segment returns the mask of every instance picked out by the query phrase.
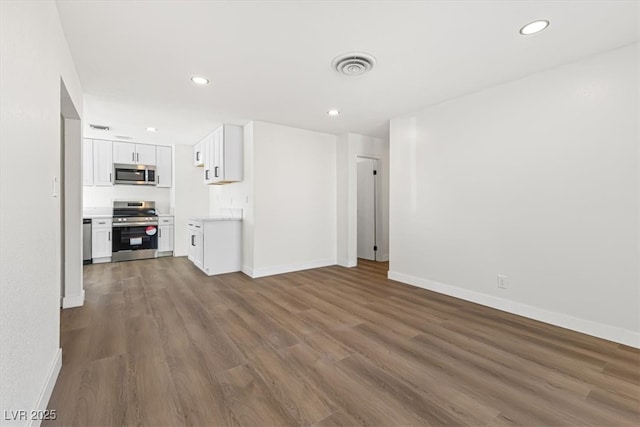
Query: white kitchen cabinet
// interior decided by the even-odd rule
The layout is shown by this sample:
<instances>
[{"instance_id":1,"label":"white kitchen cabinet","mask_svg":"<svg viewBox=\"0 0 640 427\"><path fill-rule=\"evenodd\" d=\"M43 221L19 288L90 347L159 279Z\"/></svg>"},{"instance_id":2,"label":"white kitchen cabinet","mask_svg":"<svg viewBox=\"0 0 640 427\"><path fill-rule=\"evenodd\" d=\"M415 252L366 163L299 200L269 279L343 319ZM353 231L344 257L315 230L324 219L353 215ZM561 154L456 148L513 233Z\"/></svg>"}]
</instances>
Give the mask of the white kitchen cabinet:
<instances>
[{"instance_id":1,"label":"white kitchen cabinet","mask_svg":"<svg viewBox=\"0 0 640 427\"><path fill-rule=\"evenodd\" d=\"M100 140L93 140L93 184L97 186L113 186L113 160L112 141Z\"/></svg>"},{"instance_id":2,"label":"white kitchen cabinet","mask_svg":"<svg viewBox=\"0 0 640 427\"><path fill-rule=\"evenodd\" d=\"M168 146L156 146L156 158L157 162L156 167L156 181L157 187L168 188L172 187L172 148Z\"/></svg>"},{"instance_id":3,"label":"white kitchen cabinet","mask_svg":"<svg viewBox=\"0 0 640 427\"><path fill-rule=\"evenodd\" d=\"M94 181L93 172L93 141L84 137L82 147L82 159L83 181L83 186L92 186Z\"/></svg>"},{"instance_id":4,"label":"white kitchen cabinet","mask_svg":"<svg viewBox=\"0 0 640 427\"><path fill-rule=\"evenodd\" d=\"M127 142L113 141L113 163L126 164L156 165L156 146L154 145L136 144Z\"/></svg>"},{"instance_id":5,"label":"white kitchen cabinet","mask_svg":"<svg viewBox=\"0 0 640 427\"><path fill-rule=\"evenodd\" d=\"M205 183L210 184L222 184L240 181L243 179L243 130L242 126L232 125L223 125L214 131L206 140L206 146L204 150Z\"/></svg>"},{"instance_id":6,"label":"white kitchen cabinet","mask_svg":"<svg viewBox=\"0 0 640 427\"><path fill-rule=\"evenodd\" d=\"M93 263L110 262L112 255L112 218L94 218L92 221L92 257Z\"/></svg>"},{"instance_id":7,"label":"white kitchen cabinet","mask_svg":"<svg viewBox=\"0 0 640 427\"><path fill-rule=\"evenodd\" d=\"M204 158L203 154L204 140L194 145L193 150L193 156L194 166L199 167L203 167L204 165Z\"/></svg>"},{"instance_id":8,"label":"white kitchen cabinet","mask_svg":"<svg viewBox=\"0 0 640 427\"><path fill-rule=\"evenodd\" d=\"M205 184L213 184L213 170L214 166L213 161L214 160L211 154L214 149L214 144L215 132L206 137L202 142L202 147L203 163L204 171L203 175Z\"/></svg>"},{"instance_id":9,"label":"white kitchen cabinet","mask_svg":"<svg viewBox=\"0 0 640 427\"><path fill-rule=\"evenodd\" d=\"M159 230L158 237L158 256L172 256L174 249L174 218L170 217L160 216L158 230Z\"/></svg>"},{"instance_id":10,"label":"white kitchen cabinet","mask_svg":"<svg viewBox=\"0 0 640 427\"><path fill-rule=\"evenodd\" d=\"M189 220L189 259L207 275L221 274L240 271L242 258L241 247L241 220L236 218L195 218Z\"/></svg>"},{"instance_id":11,"label":"white kitchen cabinet","mask_svg":"<svg viewBox=\"0 0 640 427\"><path fill-rule=\"evenodd\" d=\"M203 226L202 222L195 221L189 220L188 226L189 240L188 259L192 261L198 268L203 269Z\"/></svg>"}]
</instances>

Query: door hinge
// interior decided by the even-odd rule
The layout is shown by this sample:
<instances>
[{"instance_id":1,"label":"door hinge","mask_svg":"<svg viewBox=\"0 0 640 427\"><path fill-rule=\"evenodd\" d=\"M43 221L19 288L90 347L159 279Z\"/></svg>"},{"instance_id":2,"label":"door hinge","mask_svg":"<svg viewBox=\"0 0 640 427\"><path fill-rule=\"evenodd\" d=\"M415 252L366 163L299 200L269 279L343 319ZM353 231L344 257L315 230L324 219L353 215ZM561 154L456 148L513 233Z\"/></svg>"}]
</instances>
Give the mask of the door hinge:
<instances>
[{"instance_id":1,"label":"door hinge","mask_svg":"<svg viewBox=\"0 0 640 427\"><path fill-rule=\"evenodd\" d=\"M376 246L375 245L373 249L375 250L373 251L376 251L378 250L378 247Z\"/></svg>"},{"instance_id":2,"label":"door hinge","mask_svg":"<svg viewBox=\"0 0 640 427\"><path fill-rule=\"evenodd\" d=\"M373 170L373 175L377 175L377 170Z\"/></svg>"}]
</instances>

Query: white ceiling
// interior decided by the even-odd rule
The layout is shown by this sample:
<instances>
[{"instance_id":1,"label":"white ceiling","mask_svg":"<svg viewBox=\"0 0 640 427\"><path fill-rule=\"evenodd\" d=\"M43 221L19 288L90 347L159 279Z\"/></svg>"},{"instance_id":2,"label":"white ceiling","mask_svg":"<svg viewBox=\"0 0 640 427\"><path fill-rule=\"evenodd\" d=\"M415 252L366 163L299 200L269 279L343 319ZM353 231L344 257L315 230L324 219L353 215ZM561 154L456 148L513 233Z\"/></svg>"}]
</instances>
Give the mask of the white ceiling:
<instances>
[{"instance_id":1,"label":"white ceiling","mask_svg":"<svg viewBox=\"0 0 640 427\"><path fill-rule=\"evenodd\" d=\"M192 144L221 122L245 123L249 120L259 120L336 134L347 132L386 137L389 119L451 98L638 41L639 1L369 1L58 1L58 10L85 93L85 123L109 124L114 130L108 134L85 132L90 137L130 136L141 142ZM332 58L347 51L364 51L376 56L377 64L369 74L356 77L341 76L330 68ZM536 19L548 19L552 24L542 33L526 37L518 34L521 26ZM195 74L207 76L212 83L204 87L194 85L189 78ZM334 107L342 111L339 117L328 117L326 112ZM160 129L154 135L143 131L147 125Z\"/></svg>"}]
</instances>

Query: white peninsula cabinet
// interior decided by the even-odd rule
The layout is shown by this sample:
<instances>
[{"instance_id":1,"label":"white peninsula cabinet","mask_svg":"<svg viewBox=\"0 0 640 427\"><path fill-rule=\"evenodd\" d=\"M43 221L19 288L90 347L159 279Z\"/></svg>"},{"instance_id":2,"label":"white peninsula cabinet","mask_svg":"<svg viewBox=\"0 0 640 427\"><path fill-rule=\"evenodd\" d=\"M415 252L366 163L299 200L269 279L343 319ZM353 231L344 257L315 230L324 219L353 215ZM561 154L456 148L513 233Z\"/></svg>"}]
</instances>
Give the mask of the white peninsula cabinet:
<instances>
[{"instance_id":1,"label":"white peninsula cabinet","mask_svg":"<svg viewBox=\"0 0 640 427\"><path fill-rule=\"evenodd\" d=\"M210 217L206 218L192 218L188 220L188 258L208 276L240 271L242 262L241 238L241 219L225 217Z\"/></svg>"}]
</instances>

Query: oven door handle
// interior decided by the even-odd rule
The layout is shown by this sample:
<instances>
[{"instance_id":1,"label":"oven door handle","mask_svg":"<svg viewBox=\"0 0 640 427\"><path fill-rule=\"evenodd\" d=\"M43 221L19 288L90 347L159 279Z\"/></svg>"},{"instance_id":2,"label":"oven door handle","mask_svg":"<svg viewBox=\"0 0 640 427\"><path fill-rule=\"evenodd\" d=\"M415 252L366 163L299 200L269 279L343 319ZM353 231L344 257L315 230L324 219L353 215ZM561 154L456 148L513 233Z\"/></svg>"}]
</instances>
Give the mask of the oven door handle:
<instances>
[{"instance_id":1,"label":"oven door handle","mask_svg":"<svg viewBox=\"0 0 640 427\"><path fill-rule=\"evenodd\" d=\"M130 223L114 223L112 226L115 228L119 228L135 226L158 226L157 222L152 223L146 222L134 222Z\"/></svg>"}]
</instances>

